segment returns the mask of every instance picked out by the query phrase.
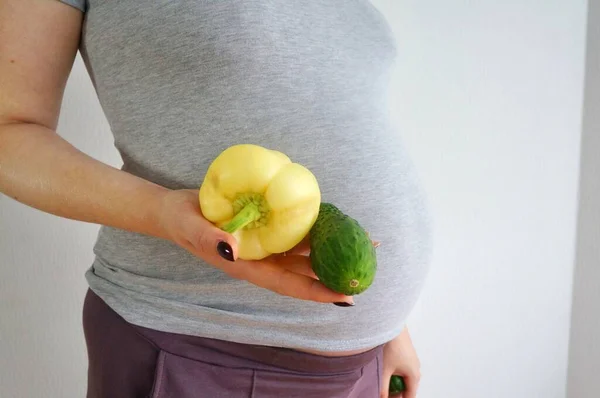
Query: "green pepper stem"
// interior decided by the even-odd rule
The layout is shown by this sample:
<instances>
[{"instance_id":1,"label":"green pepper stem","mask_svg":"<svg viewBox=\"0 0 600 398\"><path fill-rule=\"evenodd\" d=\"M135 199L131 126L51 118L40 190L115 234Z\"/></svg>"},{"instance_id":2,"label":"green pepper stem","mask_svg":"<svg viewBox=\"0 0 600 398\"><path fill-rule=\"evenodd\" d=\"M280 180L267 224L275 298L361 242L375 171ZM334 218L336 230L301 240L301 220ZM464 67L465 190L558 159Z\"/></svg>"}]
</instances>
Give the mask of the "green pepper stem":
<instances>
[{"instance_id":1,"label":"green pepper stem","mask_svg":"<svg viewBox=\"0 0 600 398\"><path fill-rule=\"evenodd\" d=\"M262 216L257 205L253 203L249 203L233 217L232 220L223 227L222 228L225 232L232 233L261 218Z\"/></svg>"}]
</instances>

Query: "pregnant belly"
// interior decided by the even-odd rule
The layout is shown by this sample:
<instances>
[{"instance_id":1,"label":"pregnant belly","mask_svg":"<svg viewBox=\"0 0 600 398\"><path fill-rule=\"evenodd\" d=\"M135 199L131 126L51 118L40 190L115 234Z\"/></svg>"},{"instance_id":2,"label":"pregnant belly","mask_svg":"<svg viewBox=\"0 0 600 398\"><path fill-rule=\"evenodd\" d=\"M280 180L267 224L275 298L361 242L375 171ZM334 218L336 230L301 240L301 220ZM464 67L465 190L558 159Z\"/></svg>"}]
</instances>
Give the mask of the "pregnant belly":
<instances>
[{"instance_id":1,"label":"pregnant belly","mask_svg":"<svg viewBox=\"0 0 600 398\"><path fill-rule=\"evenodd\" d=\"M329 352L314 350L301 349L297 349L297 351L305 352L316 355L331 357L339 357L355 355L369 351L376 347L368 347L370 348L365 348L357 350L345 351L341 351Z\"/></svg>"}]
</instances>

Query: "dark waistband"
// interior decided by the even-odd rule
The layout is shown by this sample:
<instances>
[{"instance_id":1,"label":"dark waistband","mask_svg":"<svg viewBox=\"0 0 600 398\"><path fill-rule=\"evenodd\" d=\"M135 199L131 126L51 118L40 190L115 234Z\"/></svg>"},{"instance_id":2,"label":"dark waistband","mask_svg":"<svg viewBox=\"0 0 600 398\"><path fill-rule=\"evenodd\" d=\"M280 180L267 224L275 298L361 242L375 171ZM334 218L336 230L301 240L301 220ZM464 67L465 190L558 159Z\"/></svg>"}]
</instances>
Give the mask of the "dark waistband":
<instances>
[{"instance_id":1,"label":"dark waistband","mask_svg":"<svg viewBox=\"0 0 600 398\"><path fill-rule=\"evenodd\" d=\"M228 341L163 332L137 326L133 326L161 349L169 353L226 367L246 367L254 369L275 370L307 373L332 374L350 372L363 367L375 359L382 349L382 345L362 353L346 356L324 356L286 348L252 345Z\"/></svg>"},{"instance_id":2,"label":"dark waistband","mask_svg":"<svg viewBox=\"0 0 600 398\"><path fill-rule=\"evenodd\" d=\"M362 353L344 356L326 356L309 353L286 348L255 345L160 331L130 324L135 330L159 349L171 354L216 365L234 368L245 368L318 374L334 374L354 371L370 363L379 355L382 350L383 346L379 346ZM104 310L109 311L120 321L125 321L98 296L90 291L93 299L99 301L98 305L105 307Z\"/></svg>"}]
</instances>

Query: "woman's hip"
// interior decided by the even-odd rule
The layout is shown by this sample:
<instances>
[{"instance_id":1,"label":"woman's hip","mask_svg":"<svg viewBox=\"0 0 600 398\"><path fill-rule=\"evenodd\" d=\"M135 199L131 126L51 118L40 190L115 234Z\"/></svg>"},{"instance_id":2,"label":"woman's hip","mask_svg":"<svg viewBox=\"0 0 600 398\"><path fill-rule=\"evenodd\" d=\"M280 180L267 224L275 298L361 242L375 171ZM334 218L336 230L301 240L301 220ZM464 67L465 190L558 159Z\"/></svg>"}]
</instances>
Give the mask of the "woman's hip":
<instances>
[{"instance_id":1,"label":"woman's hip","mask_svg":"<svg viewBox=\"0 0 600 398\"><path fill-rule=\"evenodd\" d=\"M382 351L381 346L356 355L329 357L282 348L252 345L158 331L133 325L127 322L115 312L99 297L89 289L85 299L83 319L89 360L88 377L88 398L150 397L154 398L171 397L183 398L194 397L263 398L280 397L367 398L378 396L380 387Z\"/></svg>"}]
</instances>

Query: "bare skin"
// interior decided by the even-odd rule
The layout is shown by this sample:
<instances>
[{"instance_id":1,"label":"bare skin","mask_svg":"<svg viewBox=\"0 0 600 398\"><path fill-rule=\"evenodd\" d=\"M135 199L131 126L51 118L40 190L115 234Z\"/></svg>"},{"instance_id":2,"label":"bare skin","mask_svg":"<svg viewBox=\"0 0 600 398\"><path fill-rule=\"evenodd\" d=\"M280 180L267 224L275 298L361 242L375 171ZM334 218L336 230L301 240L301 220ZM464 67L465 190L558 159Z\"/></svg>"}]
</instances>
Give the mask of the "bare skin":
<instances>
[{"instance_id":1,"label":"bare skin","mask_svg":"<svg viewBox=\"0 0 600 398\"><path fill-rule=\"evenodd\" d=\"M380 394L380 398L416 398L421 379L421 364L410 335L408 328L404 328L399 335L384 346L382 374L382 388ZM390 382L392 375L398 375L403 378L407 389L399 395L389 396L389 390Z\"/></svg>"}]
</instances>

